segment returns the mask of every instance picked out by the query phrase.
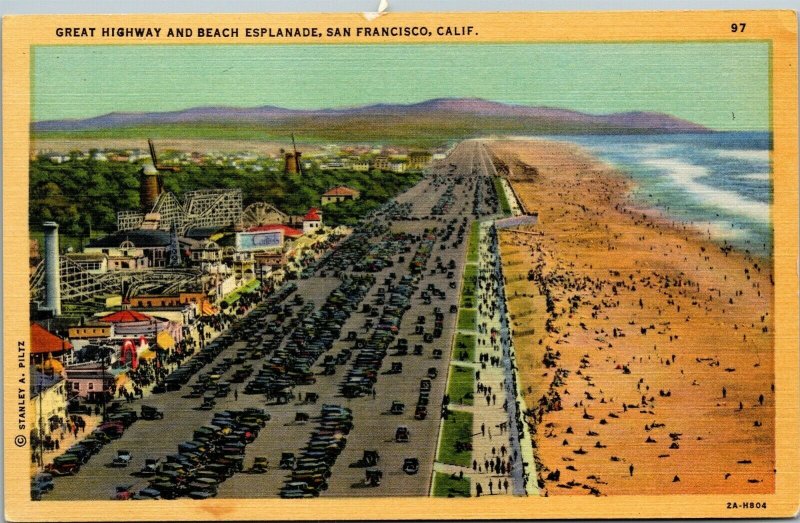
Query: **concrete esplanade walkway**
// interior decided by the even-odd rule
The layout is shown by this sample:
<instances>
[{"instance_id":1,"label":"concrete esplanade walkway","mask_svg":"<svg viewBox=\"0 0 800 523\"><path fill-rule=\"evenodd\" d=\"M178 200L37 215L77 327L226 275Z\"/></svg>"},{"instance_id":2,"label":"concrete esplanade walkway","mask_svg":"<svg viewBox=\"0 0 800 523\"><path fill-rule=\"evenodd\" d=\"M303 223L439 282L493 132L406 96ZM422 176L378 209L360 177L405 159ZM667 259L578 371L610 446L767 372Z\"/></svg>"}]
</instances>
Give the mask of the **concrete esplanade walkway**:
<instances>
[{"instance_id":1,"label":"concrete esplanade walkway","mask_svg":"<svg viewBox=\"0 0 800 523\"><path fill-rule=\"evenodd\" d=\"M473 405L461 405L451 400L449 408L455 411L470 412L473 416L473 436L472 465L465 467L435 462L434 471L450 475L462 475L470 480L470 494L477 496L477 485L481 486L481 495L538 495L531 437L526 424L521 421L521 414L526 408L519 390L516 363L507 315L502 272L496 234L493 219L479 223L479 239L476 294L476 330L459 329L458 333L477 337L473 362L453 361L452 366L468 367L474 372Z\"/></svg>"}]
</instances>

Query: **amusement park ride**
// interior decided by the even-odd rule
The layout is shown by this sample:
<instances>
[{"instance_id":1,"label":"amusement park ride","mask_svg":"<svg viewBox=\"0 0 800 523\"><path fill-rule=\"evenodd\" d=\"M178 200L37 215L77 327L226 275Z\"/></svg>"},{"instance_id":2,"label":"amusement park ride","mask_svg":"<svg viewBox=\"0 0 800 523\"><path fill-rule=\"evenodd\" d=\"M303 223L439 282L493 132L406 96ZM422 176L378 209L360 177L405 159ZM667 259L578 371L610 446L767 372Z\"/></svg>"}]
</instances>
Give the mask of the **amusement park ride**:
<instances>
[{"instance_id":1,"label":"amusement park ride","mask_svg":"<svg viewBox=\"0 0 800 523\"><path fill-rule=\"evenodd\" d=\"M119 211L117 215L117 231L129 231L147 229L169 231L171 238L167 267L132 271L110 271L103 274L91 274L66 256L59 256L61 298L65 301L81 302L103 294L118 293L124 288L126 295L156 290L166 293L179 288L199 277L198 269L181 268L181 257L178 238L193 228L230 228L234 230L246 230L252 227L278 222L283 223L288 219L287 215L266 202L256 202L243 209L241 189L210 189L185 192L181 200L172 192L164 189L164 175L180 172L180 167L159 162L156 148L151 138L147 141L152 164L144 164L140 172L140 209ZM32 301L42 300L45 288L45 264L43 260L35 269L29 282ZM292 133L293 153L288 153L294 168L302 172L299 152Z\"/></svg>"}]
</instances>

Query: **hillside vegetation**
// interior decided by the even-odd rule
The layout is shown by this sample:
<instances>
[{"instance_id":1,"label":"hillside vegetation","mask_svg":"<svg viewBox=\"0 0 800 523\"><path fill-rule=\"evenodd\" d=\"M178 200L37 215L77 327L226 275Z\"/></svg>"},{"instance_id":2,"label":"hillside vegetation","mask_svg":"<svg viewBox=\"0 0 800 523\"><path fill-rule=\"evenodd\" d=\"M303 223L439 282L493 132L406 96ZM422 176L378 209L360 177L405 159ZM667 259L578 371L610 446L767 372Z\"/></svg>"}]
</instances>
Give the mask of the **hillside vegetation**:
<instances>
[{"instance_id":1,"label":"hillside vegetation","mask_svg":"<svg viewBox=\"0 0 800 523\"><path fill-rule=\"evenodd\" d=\"M304 176L286 175L280 172L238 170L231 166L203 165L186 165L180 172L167 174L164 178L165 189L173 192L180 197L184 192L201 189L242 188L244 205L263 200L292 215L303 214L311 207L319 207L321 195L333 185L345 185L361 191L361 199L354 201L325 205L325 220L327 224L354 224L361 216L417 182L421 175L410 173L400 175L386 172L320 171L313 169ZM54 220L59 223L63 234L88 237L90 231L116 231L116 212L123 210L136 210L139 206L139 165L120 162L110 162L74 158L58 165L46 159L38 159L30 162L30 194L29 217L31 230L40 230L42 221Z\"/></svg>"}]
</instances>

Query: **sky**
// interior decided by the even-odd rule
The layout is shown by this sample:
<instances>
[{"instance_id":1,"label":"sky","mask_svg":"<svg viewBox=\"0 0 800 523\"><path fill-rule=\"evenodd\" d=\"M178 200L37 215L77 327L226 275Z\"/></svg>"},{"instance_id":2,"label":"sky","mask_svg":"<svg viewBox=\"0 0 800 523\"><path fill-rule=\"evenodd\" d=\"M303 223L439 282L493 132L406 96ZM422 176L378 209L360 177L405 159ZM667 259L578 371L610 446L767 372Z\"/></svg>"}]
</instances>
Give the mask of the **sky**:
<instances>
[{"instance_id":1,"label":"sky","mask_svg":"<svg viewBox=\"0 0 800 523\"><path fill-rule=\"evenodd\" d=\"M440 97L477 97L500 102L537 106L550 106L597 114L637 110L663 112L719 130L767 130L769 126L769 45L764 42L740 43L505 44L306 45L84 46L36 46L32 58L32 117L34 121L90 117L113 112L170 111L199 106L220 105L247 107L265 105L313 109L383 103L412 103Z\"/></svg>"}]
</instances>

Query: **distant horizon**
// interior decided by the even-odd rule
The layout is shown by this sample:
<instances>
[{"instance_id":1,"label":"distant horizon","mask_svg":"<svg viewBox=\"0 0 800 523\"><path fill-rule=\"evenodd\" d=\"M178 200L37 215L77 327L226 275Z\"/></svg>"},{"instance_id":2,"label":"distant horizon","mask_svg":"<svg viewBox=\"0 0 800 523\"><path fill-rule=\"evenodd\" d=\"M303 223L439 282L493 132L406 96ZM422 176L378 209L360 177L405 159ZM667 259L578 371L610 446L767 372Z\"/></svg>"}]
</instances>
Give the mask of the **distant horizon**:
<instances>
[{"instance_id":1,"label":"distant horizon","mask_svg":"<svg viewBox=\"0 0 800 523\"><path fill-rule=\"evenodd\" d=\"M271 106L294 110L342 109L380 104L407 105L439 98L476 98L511 105L554 108L596 115L631 112L662 113L720 131L769 131L769 46L762 42L732 43L671 43L579 44L431 44L405 45L167 46L151 45L117 46L38 46L32 52L32 121L81 120L113 113L172 112L201 107L249 108Z\"/></svg>"},{"instance_id":2,"label":"distant horizon","mask_svg":"<svg viewBox=\"0 0 800 523\"><path fill-rule=\"evenodd\" d=\"M149 110L145 109L132 111L113 111L86 117L39 120L32 120L31 123L37 123L55 121L82 121L114 114L127 115L174 113L202 109L224 109L241 110L271 108L282 110L303 112L345 111L349 110L383 106L415 106L437 101L466 101L471 100L504 105L511 107L520 107L536 109L544 109L573 112L593 116L606 116L614 114L639 113L663 114L677 118L677 116L664 112L633 109L611 112L597 112L581 111L565 107L545 105L531 105L477 97L436 97L407 102L392 103L388 102L378 102L365 104L298 108L293 108L274 104L246 105L222 104L192 105L176 109L164 110Z\"/></svg>"}]
</instances>

